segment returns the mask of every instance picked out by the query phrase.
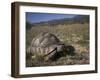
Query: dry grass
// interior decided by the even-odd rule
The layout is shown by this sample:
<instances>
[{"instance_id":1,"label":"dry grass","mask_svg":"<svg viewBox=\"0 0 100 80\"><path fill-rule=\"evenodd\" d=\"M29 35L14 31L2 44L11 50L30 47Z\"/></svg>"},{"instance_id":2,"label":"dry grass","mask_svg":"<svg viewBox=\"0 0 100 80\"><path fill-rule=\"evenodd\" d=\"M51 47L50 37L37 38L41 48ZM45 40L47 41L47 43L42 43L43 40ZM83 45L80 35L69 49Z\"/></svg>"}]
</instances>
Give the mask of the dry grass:
<instances>
[{"instance_id":1,"label":"dry grass","mask_svg":"<svg viewBox=\"0 0 100 80\"><path fill-rule=\"evenodd\" d=\"M55 34L60 40L67 44L74 46L75 50L76 50L75 52L76 54L74 56L68 55L65 56L60 58L56 61L45 61L44 58L39 56L33 59L26 59L26 65L27 67L38 66L48 66L63 65L68 65L83 64L89 64L89 24L86 23L82 24L72 24L68 25L62 24L64 25L48 26L36 26L31 28L31 30L27 30L26 33L26 49L27 49L29 45L30 45L33 38L39 34L41 33L39 32L46 32L44 31Z\"/></svg>"}]
</instances>

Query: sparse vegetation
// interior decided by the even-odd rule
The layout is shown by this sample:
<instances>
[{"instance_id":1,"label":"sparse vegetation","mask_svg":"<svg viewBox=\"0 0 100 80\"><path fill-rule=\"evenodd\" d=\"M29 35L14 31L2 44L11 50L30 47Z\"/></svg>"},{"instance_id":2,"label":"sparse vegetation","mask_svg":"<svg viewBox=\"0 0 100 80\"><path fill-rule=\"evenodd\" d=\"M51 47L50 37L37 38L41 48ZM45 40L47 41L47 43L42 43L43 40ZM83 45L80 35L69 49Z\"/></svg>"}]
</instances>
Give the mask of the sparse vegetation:
<instances>
[{"instance_id":1,"label":"sparse vegetation","mask_svg":"<svg viewBox=\"0 0 100 80\"><path fill-rule=\"evenodd\" d=\"M66 44L70 44L70 45L74 46L75 50L75 55L67 55L60 58L56 61L45 61L45 58L40 56L35 57L30 59L30 58L27 59L26 57L26 66L28 67L43 66L48 66L63 65L70 65L85 64L89 64L89 23L87 22L83 23L79 23L67 24L69 25L65 24L58 24L57 26L57 24L53 26L47 25L47 24L43 26L39 25L36 25L31 28L32 29L27 29L26 32L26 50L31 43L32 39L42 32L46 32L44 31L55 34L60 40Z\"/></svg>"}]
</instances>

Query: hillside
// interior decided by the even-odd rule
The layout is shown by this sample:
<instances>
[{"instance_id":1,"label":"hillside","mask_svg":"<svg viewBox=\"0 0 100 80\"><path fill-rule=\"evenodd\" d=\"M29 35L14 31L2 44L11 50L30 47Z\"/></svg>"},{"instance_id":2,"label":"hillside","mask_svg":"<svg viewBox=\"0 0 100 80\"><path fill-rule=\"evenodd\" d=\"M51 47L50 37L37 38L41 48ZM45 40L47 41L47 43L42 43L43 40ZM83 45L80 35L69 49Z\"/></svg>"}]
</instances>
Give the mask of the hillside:
<instances>
[{"instance_id":1,"label":"hillside","mask_svg":"<svg viewBox=\"0 0 100 80\"><path fill-rule=\"evenodd\" d=\"M63 24L69 25L68 24L81 23L88 23L89 21L89 16L87 15L83 16L85 15L78 15L76 16L72 18L71 18L57 19L48 21L38 22L40 23L35 23L31 24L33 23L30 24L32 26L30 27L41 26L51 26L62 25L60 24L64 25ZM27 21L27 25L29 25L29 21L28 23ZM26 26L29 27L31 26Z\"/></svg>"}]
</instances>

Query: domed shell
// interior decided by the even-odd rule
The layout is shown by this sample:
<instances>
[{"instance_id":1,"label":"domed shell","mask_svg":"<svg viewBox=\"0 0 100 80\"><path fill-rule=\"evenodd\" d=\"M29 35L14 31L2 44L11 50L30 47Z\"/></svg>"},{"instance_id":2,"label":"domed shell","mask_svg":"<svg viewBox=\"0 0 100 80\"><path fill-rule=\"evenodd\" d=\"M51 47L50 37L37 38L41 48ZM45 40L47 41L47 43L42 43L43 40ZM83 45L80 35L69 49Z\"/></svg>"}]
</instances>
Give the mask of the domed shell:
<instances>
[{"instance_id":1,"label":"domed shell","mask_svg":"<svg viewBox=\"0 0 100 80\"><path fill-rule=\"evenodd\" d=\"M34 38L33 39L31 43L31 44L27 50L29 54L30 53L38 55L42 55L43 56L47 54L54 49L57 45L61 43L61 42L54 34L46 32L42 33Z\"/></svg>"},{"instance_id":2,"label":"domed shell","mask_svg":"<svg viewBox=\"0 0 100 80\"><path fill-rule=\"evenodd\" d=\"M60 41L54 34L48 33L43 33L39 35L32 40L31 46L36 47L46 47L54 45L60 43Z\"/></svg>"}]
</instances>

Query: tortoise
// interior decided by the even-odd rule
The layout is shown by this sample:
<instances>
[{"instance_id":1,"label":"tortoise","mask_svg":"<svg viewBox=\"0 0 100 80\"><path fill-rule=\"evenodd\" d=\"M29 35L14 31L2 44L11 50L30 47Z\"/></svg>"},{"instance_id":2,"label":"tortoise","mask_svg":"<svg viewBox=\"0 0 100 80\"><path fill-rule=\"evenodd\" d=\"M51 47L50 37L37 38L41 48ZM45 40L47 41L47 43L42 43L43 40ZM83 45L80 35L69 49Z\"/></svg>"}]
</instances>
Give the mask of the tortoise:
<instances>
[{"instance_id":1,"label":"tortoise","mask_svg":"<svg viewBox=\"0 0 100 80\"><path fill-rule=\"evenodd\" d=\"M34 38L33 39L30 46L28 47L27 52L27 57L33 56L33 58L37 56L47 57L46 58L46 60L50 59L51 60L56 60L62 56L65 56L67 54L73 54L75 50L73 46L64 44L64 43L57 38L54 34L46 32L44 32Z\"/></svg>"}]
</instances>

